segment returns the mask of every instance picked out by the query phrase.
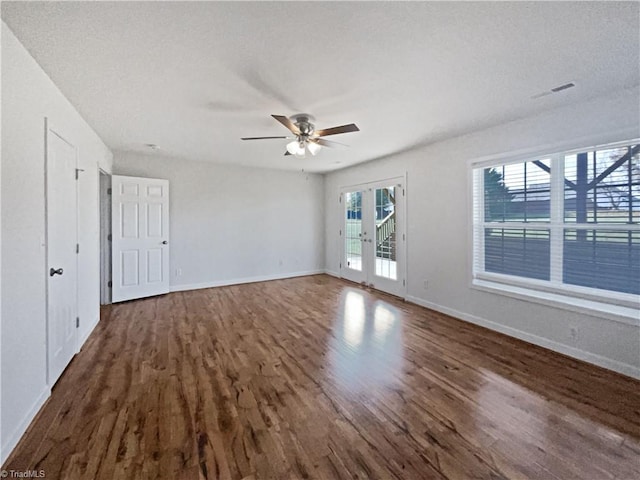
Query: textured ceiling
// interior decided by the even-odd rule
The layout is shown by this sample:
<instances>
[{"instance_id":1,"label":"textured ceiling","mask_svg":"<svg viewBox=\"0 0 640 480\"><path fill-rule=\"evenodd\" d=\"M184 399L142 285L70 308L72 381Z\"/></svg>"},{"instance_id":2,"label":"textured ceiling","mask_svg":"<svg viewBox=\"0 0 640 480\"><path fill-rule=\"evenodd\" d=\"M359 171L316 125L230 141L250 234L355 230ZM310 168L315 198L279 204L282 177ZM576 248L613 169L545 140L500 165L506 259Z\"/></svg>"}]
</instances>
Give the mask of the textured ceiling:
<instances>
[{"instance_id":1,"label":"textured ceiling","mask_svg":"<svg viewBox=\"0 0 640 480\"><path fill-rule=\"evenodd\" d=\"M310 171L328 171L418 147L425 144L639 84L639 4L635 2L461 2L44 2L2 2L2 17L33 56L112 150L145 151L144 143L159 144L159 154L203 161ZM243 136L284 135L288 132L269 115L289 115L305 111L315 116L317 129L355 122L362 131L330 137L350 147L322 150L318 156L302 160L283 156L286 140L241 142ZM576 88L534 100L530 97L573 80Z\"/></svg>"}]
</instances>

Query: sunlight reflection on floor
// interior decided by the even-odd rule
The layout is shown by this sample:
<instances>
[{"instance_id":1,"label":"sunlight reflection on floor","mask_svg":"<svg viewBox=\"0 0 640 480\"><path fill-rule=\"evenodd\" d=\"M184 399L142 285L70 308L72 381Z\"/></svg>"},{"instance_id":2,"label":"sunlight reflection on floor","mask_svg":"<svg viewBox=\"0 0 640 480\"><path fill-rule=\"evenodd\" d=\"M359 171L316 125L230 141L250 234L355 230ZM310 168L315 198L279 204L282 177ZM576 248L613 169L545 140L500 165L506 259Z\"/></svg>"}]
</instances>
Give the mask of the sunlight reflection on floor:
<instances>
[{"instance_id":1,"label":"sunlight reflection on floor","mask_svg":"<svg viewBox=\"0 0 640 480\"><path fill-rule=\"evenodd\" d=\"M401 311L381 300L370 301L364 293L355 289L348 289L344 295L341 313L335 322L329 354L331 373L348 393L363 393L367 389L394 385L402 372L404 357L402 333Z\"/></svg>"}]
</instances>

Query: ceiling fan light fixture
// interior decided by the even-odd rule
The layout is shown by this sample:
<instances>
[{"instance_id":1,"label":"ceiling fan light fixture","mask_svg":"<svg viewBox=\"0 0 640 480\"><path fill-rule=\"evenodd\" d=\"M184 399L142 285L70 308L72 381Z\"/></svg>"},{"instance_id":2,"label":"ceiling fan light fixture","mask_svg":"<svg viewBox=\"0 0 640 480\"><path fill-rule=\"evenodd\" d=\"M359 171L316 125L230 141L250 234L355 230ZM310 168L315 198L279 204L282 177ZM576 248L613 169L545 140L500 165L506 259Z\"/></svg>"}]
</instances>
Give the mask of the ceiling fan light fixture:
<instances>
[{"instance_id":1,"label":"ceiling fan light fixture","mask_svg":"<svg viewBox=\"0 0 640 480\"><path fill-rule=\"evenodd\" d=\"M305 158L307 153L314 156L318 154L323 146L330 147L334 145L341 145L337 142L333 142L320 137L360 131L354 123L320 130L316 130L313 122L314 118L307 114L297 114L290 117L279 115L272 115L272 117L287 128L293 134L295 139L287 144L285 155L293 155L297 158ZM282 138L286 138L291 139L291 137L277 136L261 137L242 137L241 140L260 140Z\"/></svg>"},{"instance_id":2,"label":"ceiling fan light fixture","mask_svg":"<svg viewBox=\"0 0 640 480\"><path fill-rule=\"evenodd\" d=\"M307 148L311 154L315 156L321 149L322 148L321 145L318 144L314 142L308 142L307 147Z\"/></svg>"},{"instance_id":3,"label":"ceiling fan light fixture","mask_svg":"<svg viewBox=\"0 0 640 480\"><path fill-rule=\"evenodd\" d=\"M299 156L300 154L304 155L304 146L301 147L299 141L295 140L289 143L288 143L286 147L288 152L293 155Z\"/></svg>"}]
</instances>

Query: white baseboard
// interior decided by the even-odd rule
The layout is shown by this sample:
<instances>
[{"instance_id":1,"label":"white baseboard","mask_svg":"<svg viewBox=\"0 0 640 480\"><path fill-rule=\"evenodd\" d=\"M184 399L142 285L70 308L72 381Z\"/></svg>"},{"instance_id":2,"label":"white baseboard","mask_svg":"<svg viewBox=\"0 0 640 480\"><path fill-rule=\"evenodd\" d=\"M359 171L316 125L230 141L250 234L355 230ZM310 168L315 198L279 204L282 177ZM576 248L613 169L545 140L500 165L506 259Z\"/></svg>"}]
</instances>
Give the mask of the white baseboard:
<instances>
[{"instance_id":1,"label":"white baseboard","mask_svg":"<svg viewBox=\"0 0 640 480\"><path fill-rule=\"evenodd\" d=\"M320 274L324 273L324 270L320 269L319 270L303 271L299 272L283 273L252 277L247 277L194 284L172 285L169 290L173 292L193 290L217 287L234 285L283 279Z\"/></svg>"},{"instance_id":2,"label":"white baseboard","mask_svg":"<svg viewBox=\"0 0 640 480\"><path fill-rule=\"evenodd\" d=\"M95 320L93 324L86 330L83 336L79 339L77 352L78 351L79 352L82 348L90 335L98 324L99 323L100 317L98 316Z\"/></svg>"},{"instance_id":3,"label":"white baseboard","mask_svg":"<svg viewBox=\"0 0 640 480\"><path fill-rule=\"evenodd\" d=\"M341 273L330 270L326 270L326 268L323 273L337 278L341 278L340 274Z\"/></svg>"},{"instance_id":4,"label":"white baseboard","mask_svg":"<svg viewBox=\"0 0 640 480\"><path fill-rule=\"evenodd\" d=\"M4 464L10 454L16 446L34 418L51 394L50 386L46 386L18 425L10 435L4 439L3 443L0 449L0 465Z\"/></svg>"},{"instance_id":5,"label":"white baseboard","mask_svg":"<svg viewBox=\"0 0 640 480\"><path fill-rule=\"evenodd\" d=\"M7 439L3 439L4 441L0 449L0 465L2 465L19 441L33 419L49 397L51 392L50 387L46 386L27 413L21 422ZM85 332L83 337L79 338L78 345L76 353L80 351L99 322L99 317L97 317L94 322Z\"/></svg>"},{"instance_id":6,"label":"white baseboard","mask_svg":"<svg viewBox=\"0 0 640 480\"><path fill-rule=\"evenodd\" d=\"M519 339L563 354L640 380L640 368L627 364L564 344L520 330L510 327L488 320L433 303L414 296L407 296L406 300L410 302L451 316Z\"/></svg>"}]
</instances>

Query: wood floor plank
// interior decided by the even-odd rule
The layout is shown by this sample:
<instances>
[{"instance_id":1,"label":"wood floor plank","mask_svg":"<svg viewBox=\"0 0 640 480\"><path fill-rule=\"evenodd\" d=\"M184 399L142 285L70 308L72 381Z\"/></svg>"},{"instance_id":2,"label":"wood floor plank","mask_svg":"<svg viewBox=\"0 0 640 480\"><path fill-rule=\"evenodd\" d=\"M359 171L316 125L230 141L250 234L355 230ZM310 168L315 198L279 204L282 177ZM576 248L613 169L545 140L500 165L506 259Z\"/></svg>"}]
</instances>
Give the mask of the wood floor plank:
<instances>
[{"instance_id":1,"label":"wood floor plank","mask_svg":"<svg viewBox=\"0 0 640 480\"><path fill-rule=\"evenodd\" d=\"M526 478L561 479L640 479L640 382L326 275L318 276L176 293L114 305L103 310L102 321L56 385L51 396L3 468L11 470L45 470L47 478L72 479L354 479Z\"/></svg>"}]
</instances>

